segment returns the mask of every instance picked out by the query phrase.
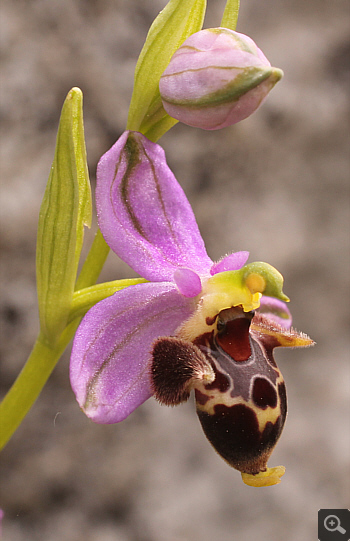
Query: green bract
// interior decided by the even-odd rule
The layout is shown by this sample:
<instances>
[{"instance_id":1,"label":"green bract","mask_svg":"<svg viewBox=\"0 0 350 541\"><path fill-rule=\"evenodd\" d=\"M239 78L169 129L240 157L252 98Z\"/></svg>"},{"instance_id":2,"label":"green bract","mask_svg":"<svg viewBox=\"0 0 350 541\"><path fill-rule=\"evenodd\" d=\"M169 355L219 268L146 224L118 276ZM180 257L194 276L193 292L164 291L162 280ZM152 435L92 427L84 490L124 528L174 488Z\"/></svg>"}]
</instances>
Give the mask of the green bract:
<instances>
[{"instance_id":1,"label":"green bract","mask_svg":"<svg viewBox=\"0 0 350 541\"><path fill-rule=\"evenodd\" d=\"M73 295L79 259L83 241L84 225L91 226L91 194L86 157L82 111L82 91L74 87L68 94L63 105L57 137L55 154L39 217L37 248L37 284L41 334L49 344L55 344L67 323Z\"/></svg>"},{"instance_id":2,"label":"green bract","mask_svg":"<svg viewBox=\"0 0 350 541\"><path fill-rule=\"evenodd\" d=\"M110 282L106 282L75 291L73 296L69 318L69 323L77 318L84 316L87 311L98 302L129 286L147 282L147 280L140 278L133 278L129 279L123 279Z\"/></svg>"},{"instance_id":3,"label":"green bract","mask_svg":"<svg viewBox=\"0 0 350 541\"><path fill-rule=\"evenodd\" d=\"M228 29L235 30L237 25L238 13L239 15L240 0L227 0L224 12L220 26Z\"/></svg>"},{"instance_id":4,"label":"green bract","mask_svg":"<svg viewBox=\"0 0 350 541\"><path fill-rule=\"evenodd\" d=\"M171 0L154 21L148 33L147 38L138 60L135 71L134 87L129 110L127 129L141 132L153 141L157 140L177 122L166 113L162 105L158 86L161 75L169 63L172 56L179 47L188 37L202 28L206 7L206 0Z\"/></svg>"}]
</instances>

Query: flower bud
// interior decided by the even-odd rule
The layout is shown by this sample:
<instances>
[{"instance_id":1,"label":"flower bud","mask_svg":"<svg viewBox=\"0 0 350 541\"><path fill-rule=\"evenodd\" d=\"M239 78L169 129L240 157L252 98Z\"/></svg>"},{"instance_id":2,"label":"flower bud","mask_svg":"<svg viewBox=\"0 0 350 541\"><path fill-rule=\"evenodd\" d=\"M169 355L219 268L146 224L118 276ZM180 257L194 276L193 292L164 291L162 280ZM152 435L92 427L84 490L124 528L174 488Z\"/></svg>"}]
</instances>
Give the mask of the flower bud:
<instances>
[{"instance_id":1,"label":"flower bud","mask_svg":"<svg viewBox=\"0 0 350 541\"><path fill-rule=\"evenodd\" d=\"M220 129L236 123L246 118L256 110L276 83L284 73L279 69L273 68L262 52L248 36L223 28L201 30L189 37L176 52L161 77L159 86L164 108L169 115L188 125L209 130Z\"/></svg>"}]
</instances>

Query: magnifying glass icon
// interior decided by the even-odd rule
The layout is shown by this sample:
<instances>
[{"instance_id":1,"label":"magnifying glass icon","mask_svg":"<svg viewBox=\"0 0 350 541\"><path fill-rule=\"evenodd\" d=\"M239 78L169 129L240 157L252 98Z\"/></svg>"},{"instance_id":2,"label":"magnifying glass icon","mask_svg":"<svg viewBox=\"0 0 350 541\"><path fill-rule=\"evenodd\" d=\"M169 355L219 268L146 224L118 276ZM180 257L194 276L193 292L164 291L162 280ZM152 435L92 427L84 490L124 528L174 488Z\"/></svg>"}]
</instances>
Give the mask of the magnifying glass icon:
<instances>
[{"instance_id":1,"label":"magnifying glass icon","mask_svg":"<svg viewBox=\"0 0 350 541\"><path fill-rule=\"evenodd\" d=\"M338 531L343 534L347 533L345 529L341 527L340 523L340 519L335 515L329 515L325 518L324 522L324 526L327 530L331 532Z\"/></svg>"}]
</instances>

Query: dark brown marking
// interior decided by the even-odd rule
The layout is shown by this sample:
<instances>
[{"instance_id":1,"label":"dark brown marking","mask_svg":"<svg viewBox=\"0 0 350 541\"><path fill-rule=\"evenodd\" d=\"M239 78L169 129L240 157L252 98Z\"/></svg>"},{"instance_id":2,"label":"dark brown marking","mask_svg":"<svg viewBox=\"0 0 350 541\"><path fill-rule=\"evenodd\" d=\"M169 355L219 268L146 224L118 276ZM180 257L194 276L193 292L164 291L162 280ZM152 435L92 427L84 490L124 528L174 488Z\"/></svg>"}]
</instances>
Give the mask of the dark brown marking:
<instances>
[{"instance_id":1,"label":"dark brown marking","mask_svg":"<svg viewBox=\"0 0 350 541\"><path fill-rule=\"evenodd\" d=\"M210 397L201 392L197 389L195 389L195 396L196 402L200 405L205 405L208 401L210 398Z\"/></svg>"},{"instance_id":2,"label":"dark brown marking","mask_svg":"<svg viewBox=\"0 0 350 541\"><path fill-rule=\"evenodd\" d=\"M281 417L284 425L287 413L287 399L285 382L283 381L278 384L278 394L280 399L280 403Z\"/></svg>"},{"instance_id":3,"label":"dark brown marking","mask_svg":"<svg viewBox=\"0 0 350 541\"><path fill-rule=\"evenodd\" d=\"M209 326L213 325L215 322L218 316L218 314L217 314L213 317L206 317L206 324Z\"/></svg>"},{"instance_id":4,"label":"dark brown marking","mask_svg":"<svg viewBox=\"0 0 350 541\"><path fill-rule=\"evenodd\" d=\"M280 415L274 423L270 422L270 421L266 423L264 430L261 436L261 445L267 448L272 450L276 444L281 434L284 424L284 420Z\"/></svg>"},{"instance_id":5,"label":"dark brown marking","mask_svg":"<svg viewBox=\"0 0 350 541\"><path fill-rule=\"evenodd\" d=\"M268 407L275 408L277 405L277 393L275 389L272 385L266 378L256 377L253 383L252 398L257 407L264 410Z\"/></svg>"},{"instance_id":6,"label":"dark brown marking","mask_svg":"<svg viewBox=\"0 0 350 541\"><path fill-rule=\"evenodd\" d=\"M215 413L212 415L197 409L197 413L204 431L209 441L220 455L232 466L240 471L254 474L266 469L267 460L281 432L283 425L280 416L275 423L267 423L263 433L260 433L258 422L255 412L250 408L243 404L239 404L229 407L223 404L217 404L214 409Z\"/></svg>"},{"instance_id":7,"label":"dark brown marking","mask_svg":"<svg viewBox=\"0 0 350 541\"><path fill-rule=\"evenodd\" d=\"M215 414L213 415L197 410L197 413L204 431L208 439L217 451L229 464L238 469L240 464L253 460L259 455L260 449L259 445L260 441L260 435L258 427L258 422L255 413L248 407L240 404L229 407L222 404L215 405Z\"/></svg>"},{"instance_id":8,"label":"dark brown marking","mask_svg":"<svg viewBox=\"0 0 350 541\"><path fill-rule=\"evenodd\" d=\"M214 332L212 329L212 331L204 333L193 340L193 344L200 348L200 349L204 351L207 350L205 349L210 350L211 345L213 342Z\"/></svg>"}]
</instances>

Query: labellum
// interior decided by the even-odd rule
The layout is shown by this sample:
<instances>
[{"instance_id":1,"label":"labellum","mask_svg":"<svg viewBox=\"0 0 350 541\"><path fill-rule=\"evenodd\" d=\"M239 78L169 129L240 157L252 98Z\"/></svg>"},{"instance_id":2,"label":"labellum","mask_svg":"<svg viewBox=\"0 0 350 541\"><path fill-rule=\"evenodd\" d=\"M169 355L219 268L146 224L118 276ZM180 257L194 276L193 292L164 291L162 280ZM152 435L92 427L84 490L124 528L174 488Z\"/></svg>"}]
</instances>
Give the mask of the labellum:
<instances>
[{"instance_id":1,"label":"labellum","mask_svg":"<svg viewBox=\"0 0 350 541\"><path fill-rule=\"evenodd\" d=\"M181 329L177 337L159 338L154 344L151 370L154 394L158 401L167 405L175 405L188 399L193 388L195 392L196 410L205 435L218 453L228 464L241 472L244 483L254 486L266 486L279 483L284 467L267 468L267 462L281 434L287 414L287 404L285 383L272 354L274 348L280 346L306 346L314 344L306 335L285 329L261 314L244 311L241 306L223 310L215 317L206 319L207 330L190 342L181 338Z\"/></svg>"}]
</instances>

